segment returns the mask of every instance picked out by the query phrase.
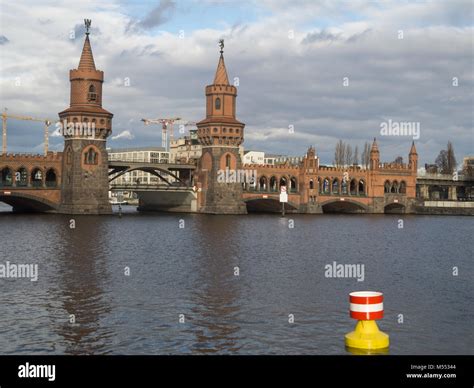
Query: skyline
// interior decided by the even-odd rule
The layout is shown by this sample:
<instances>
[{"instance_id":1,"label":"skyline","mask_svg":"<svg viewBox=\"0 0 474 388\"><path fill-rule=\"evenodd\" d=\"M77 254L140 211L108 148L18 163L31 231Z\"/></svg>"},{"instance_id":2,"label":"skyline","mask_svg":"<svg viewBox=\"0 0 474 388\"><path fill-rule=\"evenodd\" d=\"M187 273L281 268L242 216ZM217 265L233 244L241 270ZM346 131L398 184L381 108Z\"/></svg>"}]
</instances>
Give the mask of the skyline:
<instances>
[{"instance_id":1,"label":"skyline","mask_svg":"<svg viewBox=\"0 0 474 388\"><path fill-rule=\"evenodd\" d=\"M389 162L399 155L406 160L413 137L380 136L380 124L389 120L420 123L421 133L416 142L421 165L432 162L449 140L453 142L459 164L472 150L472 107L474 99L472 91L472 26L468 20L472 5L463 1L451 3L391 2L365 4L294 2L295 6L280 11L282 2L246 2L241 6L225 2L181 2L163 1L157 4L112 2L96 7L94 3L61 5L55 7L2 3L1 32L1 105L13 113L56 119L69 102L68 70L76 67L84 36L83 18L92 18L91 41L97 67L105 72L104 107L114 113L113 134L109 146L114 148L161 145L160 130L142 125L139 119L177 115L191 121L199 121L205 117L205 86L211 84L218 55L218 38L226 39L225 56L230 79L239 78L237 106L237 115L246 125L244 149L301 156L310 145L314 145L322 163L332 163L336 142L340 139L360 147L377 136L383 161ZM42 125L8 120L10 152L42 151ZM50 137L50 149L60 151L63 146L63 138ZM15 15L23 14L26 23L15 23ZM32 36L40 38L49 45L39 45ZM128 130L134 138L119 137ZM458 77L459 86L452 86L453 77ZM343 86L344 77L348 77L349 85ZM398 39L401 29L404 39ZM293 125L294 134L287 128ZM69 39L72 30L75 38Z\"/></svg>"}]
</instances>

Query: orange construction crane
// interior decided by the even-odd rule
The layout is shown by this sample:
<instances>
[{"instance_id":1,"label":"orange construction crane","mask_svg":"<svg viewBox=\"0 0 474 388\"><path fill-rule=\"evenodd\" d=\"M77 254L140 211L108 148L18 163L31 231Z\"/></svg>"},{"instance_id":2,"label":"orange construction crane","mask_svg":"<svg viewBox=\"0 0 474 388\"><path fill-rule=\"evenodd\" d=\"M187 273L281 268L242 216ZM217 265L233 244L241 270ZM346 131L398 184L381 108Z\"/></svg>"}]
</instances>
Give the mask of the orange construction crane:
<instances>
[{"instance_id":1,"label":"orange construction crane","mask_svg":"<svg viewBox=\"0 0 474 388\"><path fill-rule=\"evenodd\" d=\"M52 123L52 121L48 119L42 119L26 116L15 115L11 114L7 114L7 108L4 108L2 115L2 154L6 154L7 150L7 119L9 118L13 119L35 121L44 122L44 155L46 156L48 152L49 140L49 127Z\"/></svg>"}]
</instances>

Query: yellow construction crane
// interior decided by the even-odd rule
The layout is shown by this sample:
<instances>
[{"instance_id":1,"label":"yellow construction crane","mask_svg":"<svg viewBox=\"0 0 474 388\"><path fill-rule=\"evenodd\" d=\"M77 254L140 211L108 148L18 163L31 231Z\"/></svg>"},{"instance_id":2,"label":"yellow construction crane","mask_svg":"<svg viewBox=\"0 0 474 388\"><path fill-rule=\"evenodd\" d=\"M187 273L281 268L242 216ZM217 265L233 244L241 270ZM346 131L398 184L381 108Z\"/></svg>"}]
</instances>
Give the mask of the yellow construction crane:
<instances>
[{"instance_id":1,"label":"yellow construction crane","mask_svg":"<svg viewBox=\"0 0 474 388\"><path fill-rule=\"evenodd\" d=\"M178 117L173 118L168 118L146 119L142 119L145 125L156 124L160 124L162 127L162 145L166 151L169 151L168 134L168 130L170 133L170 141L172 141L174 137L173 130L173 125L175 121L182 120Z\"/></svg>"},{"instance_id":2,"label":"yellow construction crane","mask_svg":"<svg viewBox=\"0 0 474 388\"><path fill-rule=\"evenodd\" d=\"M44 122L44 155L46 156L48 152L49 140L49 127L52 123L52 121L48 119L41 119L27 116L23 116L11 114L7 114L7 108L4 108L4 111L2 113L2 154L5 155L7 151L7 119L9 118L13 119L33 121Z\"/></svg>"}]
</instances>

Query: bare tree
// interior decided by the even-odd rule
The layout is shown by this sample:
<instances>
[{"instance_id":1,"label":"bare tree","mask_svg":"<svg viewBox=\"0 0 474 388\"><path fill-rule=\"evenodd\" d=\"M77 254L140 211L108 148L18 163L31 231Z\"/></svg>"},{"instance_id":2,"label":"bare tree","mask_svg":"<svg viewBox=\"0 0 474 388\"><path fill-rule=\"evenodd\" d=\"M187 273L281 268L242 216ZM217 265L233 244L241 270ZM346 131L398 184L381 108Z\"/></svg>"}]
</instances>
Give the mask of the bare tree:
<instances>
[{"instance_id":1,"label":"bare tree","mask_svg":"<svg viewBox=\"0 0 474 388\"><path fill-rule=\"evenodd\" d=\"M397 156L393 162L395 164L401 164L399 165L403 164L403 157L401 156Z\"/></svg>"},{"instance_id":2,"label":"bare tree","mask_svg":"<svg viewBox=\"0 0 474 388\"><path fill-rule=\"evenodd\" d=\"M344 159L344 164L347 166L351 165L353 160L353 155L352 148L350 144L348 144L345 146Z\"/></svg>"},{"instance_id":3,"label":"bare tree","mask_svg":"<svg viewBox=\"0 0 474 388\"><path fill-rule=\"evenodd\" d=\"M354 165L359 165L359 150L357 144L354 151L353 162Z\"/></svg>"},{"instance_id":4,"label":"bare tree","mask_svg":"<svg viewBox=\"0 0 474 388\"><path fill-rule=\"evenodd\" d=\"M448 140L447 148L446 153L447 151L447 173L451 174L455 171L457 167L457 163L452 143Z\"/></svg>"},{"instance_id":5,"label":"bare tree","mask_svg":"<svg viewBox=\"0 0 474 388\"><path fill-rule=\"evenodd\" d=\"M370 163L370 144L367 142L365 142L364 147L361 158L361 164L362 164L364 168L368 168Z\"/></svg>"},{"instance_id":6,"label":"bare tree","mask_svg":"<svg viewBox=\"0 0 474 388\"><path fill-rule=\"evenodd\" d=\"M447 174L448 172L448 166L447 151L445 150L441 150L437 157L435 161L435 164L437 165L439 173Z\"/></svg>"},{"instance_id":7,"label":"bare tree","mask_svg":"<svg viewBox=\"0 0 474 388\"><path fill-rule=\"evenodd\" d=\"M336 167L340 167L343 166L344 162L345 148L345 143L341 140L340 139L336 145L334 161L334 163Z\"/></svg>"}]
</instances>

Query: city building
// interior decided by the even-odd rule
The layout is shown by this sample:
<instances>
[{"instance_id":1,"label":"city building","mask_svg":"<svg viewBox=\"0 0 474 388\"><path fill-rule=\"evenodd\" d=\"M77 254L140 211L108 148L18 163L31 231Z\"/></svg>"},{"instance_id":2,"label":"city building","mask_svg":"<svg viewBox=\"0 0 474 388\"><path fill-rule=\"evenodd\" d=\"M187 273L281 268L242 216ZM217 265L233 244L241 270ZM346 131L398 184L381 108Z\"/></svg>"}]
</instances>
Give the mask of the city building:
<instances>
[{"instance_id":1,"label":"city building","mask_svg":"<svg viewBox=\"0 0 474 388\"><path fill-rule=\"evenodd\" d=\"M122 148L108 149L109 160L112 161L134 162L157 163L170 163L170 152L168 152L162 147L135 147L133 148ZM114 185L141 184L158 184L163 181L155 175L140 170L137 170L123 174L114 180Z\"/></svg>"},{"instance_id":2,"label":"city building","mask_svg":"<svg viewBox=\"0 0 474 388\"><path fill-rule=\"evenodd\" d=\"M265 164L265 153L261 151L252 151L248 150L250 151L244 151L242 161L243 164L256 164L261 165Z\"/></svg>"},{"instance_id":3,"label":"city building","mask_svg":"<svg viewBox=\"0 0 474 388\"><path fill-rule=\"evenodd\" d=\"M198 140L197 129L191 129L188 135L179 138L175 140L170 140L170 161L174 163L197 163L197 160L201 157L202 153L202 147Z\"/></svg>"}]
</instances>

